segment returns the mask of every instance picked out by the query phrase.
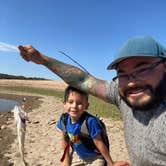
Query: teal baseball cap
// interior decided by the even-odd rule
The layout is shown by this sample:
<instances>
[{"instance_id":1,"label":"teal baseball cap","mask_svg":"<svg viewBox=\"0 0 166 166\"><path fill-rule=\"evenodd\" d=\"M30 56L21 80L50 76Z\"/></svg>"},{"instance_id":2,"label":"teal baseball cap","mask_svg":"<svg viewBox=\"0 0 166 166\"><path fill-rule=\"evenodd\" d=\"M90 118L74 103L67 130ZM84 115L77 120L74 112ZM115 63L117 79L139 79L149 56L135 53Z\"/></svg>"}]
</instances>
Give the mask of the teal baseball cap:
<instances>
[{"instance_id":1,"label":"teal baseball cap","mask_svg":"<svg viewBox=\"0 0 166 166\"><path fill-rule=\"evenodd\" d=\"M123 45L117 52L114 57L115 57L115 59L107 68L108 70L115 69L116 69L117 64L126 59L132 57L156 57L166 58L166 49L158 42L151 37L149 36L136 36L138 37L133 37L131 38L123 44Z\"/></svg>"}]
</instances>

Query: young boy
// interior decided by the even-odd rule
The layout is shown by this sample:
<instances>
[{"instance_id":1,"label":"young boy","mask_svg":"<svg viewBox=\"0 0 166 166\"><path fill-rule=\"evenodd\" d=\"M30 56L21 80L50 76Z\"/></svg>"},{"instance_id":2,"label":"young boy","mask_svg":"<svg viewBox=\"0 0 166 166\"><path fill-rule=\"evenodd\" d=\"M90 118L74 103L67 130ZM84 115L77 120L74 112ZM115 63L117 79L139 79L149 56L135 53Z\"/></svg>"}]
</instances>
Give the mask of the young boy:
<instances>
[{"instance_id":1,"label":"young boy","mask_svg":"<svg viewBox=\"0 0 166 166\"><path fill-rule=\"evenodd\" d=\"M126 162L121 161L117 162L113 162L108 149L104 143L102 139L101 134L102 130L98 123L98 121L93 116L89 116L86 123L87 123L89 134L94 143L98 150L99 151L96 151L92 149L87 148L80 138L79 137L80 130L81 126L81 116L83 116L88 108L89 105L88 100L88 94L85 93L79 90L69 86L69 87L66 88L64 96L64 107L68 115L66 125L66 131L71 144L70 145L75 152L76 152L80 159L80 163L76 164L80 166L91 165L100 166L104 166L105 161L106 161L108 166L128 166L130 165ZM61 130L62 134L62 147L64 151L64 157L62 163L63 166L70 166L71 161L69 153L69 145L63 130L62 121L61 117L57 124L57 128Z\"/></svg>"}]
</instances>

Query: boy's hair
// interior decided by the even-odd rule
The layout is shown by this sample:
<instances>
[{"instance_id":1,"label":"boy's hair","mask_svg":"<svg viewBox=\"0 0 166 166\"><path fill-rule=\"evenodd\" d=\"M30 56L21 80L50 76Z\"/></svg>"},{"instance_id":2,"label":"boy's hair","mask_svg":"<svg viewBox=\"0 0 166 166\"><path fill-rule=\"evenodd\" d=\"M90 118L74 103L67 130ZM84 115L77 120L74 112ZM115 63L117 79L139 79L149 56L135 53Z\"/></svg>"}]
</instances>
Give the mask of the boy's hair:
<instances>
[{"instance_id":1,"label":"boy's hair","mask_svg":"<svg viewBox=\"0 0 166 166\"><path fill-rule=\"evenodd\" d=\"M82 96L86 96L85 97L88 102L88 97L89 95L87 93L80 90L76 88L69 86L65 89L64 96L64 102L67 102L68 98L70 93L75 92L76 92L82 95Z\"/></svg>"}]
</instances>

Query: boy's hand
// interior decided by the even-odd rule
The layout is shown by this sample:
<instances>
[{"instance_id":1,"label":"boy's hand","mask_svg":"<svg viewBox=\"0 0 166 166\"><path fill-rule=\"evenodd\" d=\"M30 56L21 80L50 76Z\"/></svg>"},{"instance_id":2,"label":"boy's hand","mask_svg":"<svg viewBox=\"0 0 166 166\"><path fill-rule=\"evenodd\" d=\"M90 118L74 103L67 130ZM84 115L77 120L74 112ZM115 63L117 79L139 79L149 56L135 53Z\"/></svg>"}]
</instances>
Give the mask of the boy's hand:
<instances>
[{"instance_id":1,"label":"boy's hand","mask_svg":"<svg viewBox=\"0 0 166 166\"><path fill-rule=\"evenodd\" d=\"M29 62L30 61L31 61L38 64L42 64L43 62L43 58L42 54L30 45L26 45L26 46L19 45L18 48L20 52L20 54L25 60Z\"/></svg>"}]
</instances>

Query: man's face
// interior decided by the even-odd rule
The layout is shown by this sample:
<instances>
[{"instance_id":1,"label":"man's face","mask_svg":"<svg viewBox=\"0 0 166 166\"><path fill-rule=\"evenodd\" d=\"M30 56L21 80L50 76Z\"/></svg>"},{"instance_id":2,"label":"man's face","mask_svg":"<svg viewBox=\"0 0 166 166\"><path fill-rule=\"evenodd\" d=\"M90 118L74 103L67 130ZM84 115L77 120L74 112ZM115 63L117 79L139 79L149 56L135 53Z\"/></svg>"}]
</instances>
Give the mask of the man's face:
<instances>
[{"instance_id":1,"label":"man's face","mask_svg":"<svg viewBox=\"0 0 166 166\"><path fill-rule=\"evenodd\" d=\"M159 58L148 58L142 57L136 58L138 57L132 57L134 58L129 58L119 63L117 67L117 74L119 78L119 91L120 95L125 102L130 106L137 109L143 110L147 110L154 107L156 105L158 105L165 96L166 90L164 83L166 80L165 68L166 64Z\"/></svg>"}]
</instances>

